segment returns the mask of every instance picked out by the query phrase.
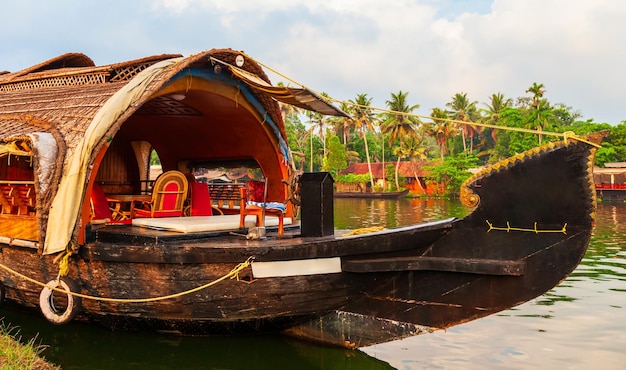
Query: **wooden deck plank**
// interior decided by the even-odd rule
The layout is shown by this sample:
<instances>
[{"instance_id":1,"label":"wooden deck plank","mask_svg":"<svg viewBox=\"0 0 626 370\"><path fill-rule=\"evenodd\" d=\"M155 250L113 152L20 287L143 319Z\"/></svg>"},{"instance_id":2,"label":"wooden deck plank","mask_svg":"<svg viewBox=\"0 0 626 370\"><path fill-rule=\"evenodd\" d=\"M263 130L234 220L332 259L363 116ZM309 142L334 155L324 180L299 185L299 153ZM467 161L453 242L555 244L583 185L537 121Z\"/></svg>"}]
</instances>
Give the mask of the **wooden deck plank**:
<instances>
[{"instance_id":1,"label":"wooden deck plank","mask_svg":"<svg viewBox=\"0 0 626 370\"><path fill-rule=\"evenodd\" d=\"M522 276L525 272L525 263L522 261L511 261L487 259L448 258L442 257L430 257L419 256L415 257L405 257L353 260L342 261L342 271L359 273L378 272L401 271L440 271L469 273L493 275Z\"/></svg>"}]
</instances>

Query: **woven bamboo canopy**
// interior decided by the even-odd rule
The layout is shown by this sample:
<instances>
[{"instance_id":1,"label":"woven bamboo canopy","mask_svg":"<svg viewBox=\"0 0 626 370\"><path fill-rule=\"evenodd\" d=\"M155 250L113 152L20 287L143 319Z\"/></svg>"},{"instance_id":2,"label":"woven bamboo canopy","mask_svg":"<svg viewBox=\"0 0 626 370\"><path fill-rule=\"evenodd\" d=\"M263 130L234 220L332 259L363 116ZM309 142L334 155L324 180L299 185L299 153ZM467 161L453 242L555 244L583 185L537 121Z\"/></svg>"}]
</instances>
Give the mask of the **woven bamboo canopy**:
<instances>
[{"instance_id":1,"label":"woven bamboo canopy","mask_svg":"<svg viewBox=\"0 0 626 370\"><path fill-rule=\"evenodd\" d=\"M183 155L189 158L200 158L200 147L229 147L228 155L234 158L247 156L246 147L256 145L259 129L250 127L250 134L256 137L249 143L242 142L244 135L233 131L232 124L249 119L235 114L248 100L247 111L256 111L257 120L278 153L254 158L269 175L285 178L288 167L269 164L290 161L283 122L277 99L291 99L296 106L301 103L284 92L269 91L253 86L244 76L253 76L257 85L261 80L264 87L271 86L269 79L258 63L248 58L241 67L234 67L241 52L230 49L214 49L187 57L175 54L165 54L97 67L85 54L68 53L19 71L0 74L0 143L12 143L18 140L30 141L37 194L37 217L40 227L40 240L44 254L62 250L77 237L84 221L84 193L96 176L94 168L99 166L103 154L116 136L132 140L142 132L156 147L160 144L165 155L161 157L164 167L175 167L174 159L180 160ZM214 124L212 134L188 129L189 135L169 143L172 147L166 150L163 141L168 136L176 135L199 121L199 117L203 117L202 125ZM224 87L206 87L203 77L209 74L219 82L227 79L241 82L229 94ZM67 237L49 237L54 232L48 218L67 217ZM325 114L333 114L334 107L314 98L314 110L325 110ZM78 177L75 187L66 185L68 177ZM42 158L54 152L53 164L45 163ZM175 157L168 163L167 153L182 153ZM73 201L69 199L71 192L82 194ZM173 94L178 93L185 99L182 104ZM148 125L165 124L163 130ZM197 141L200 133L204 134L204 141ZM237 76L231 68L243 71ZM224 97L231 103L225 109ZM55 143L54 151L50 151L50 142ZM216 96L209 99L207 91Z\"/></svg>"}]
</instances>

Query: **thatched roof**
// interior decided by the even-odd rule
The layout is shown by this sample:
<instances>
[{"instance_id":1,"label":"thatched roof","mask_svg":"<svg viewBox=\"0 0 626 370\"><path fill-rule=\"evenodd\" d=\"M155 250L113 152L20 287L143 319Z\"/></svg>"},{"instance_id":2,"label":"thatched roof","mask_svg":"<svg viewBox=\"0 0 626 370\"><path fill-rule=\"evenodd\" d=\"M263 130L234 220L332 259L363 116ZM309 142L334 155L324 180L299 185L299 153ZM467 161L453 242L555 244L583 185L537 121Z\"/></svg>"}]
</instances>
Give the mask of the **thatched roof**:
<instances>
[{"instance_id":1,"label":"thatched roof","mask_svg":"<svg viewBox=\"0 0 626 370\"><path fill-rule=\"evenodd\" d=\"M39 72L44 72L50 70L57 70L66 68L91 67L95 66L94 62L87 56L81 53L67 53L14 73L7 72L7 75L2 76L1 80L6 80L17 79L22 76L29 75L33 75Z\"/></svg>"},{"instance_id":2,"label":"thatched roof","mask_svg":"<svg viewBox=\"0 0 626 370\"><path fill-rule=\"evenodd\" d=\"M181 57L177 54L164 54L103 66L95 66L91 58L79 53L67 53L17 72L0 74L0 140L35 130L41 130L42 126L22 125L34 118L40 122L46 122L49 126L59 131L70 151L89 125L95 115L108 99L147 67L164 60ZM232 70L243 82L251 86L256 97L266 108L272 120L279 124L281 133L285 135L282 119L277 100L304 108L318 111L324 114L346 115L314 92L307 89L266 87L271 86L271 82L260 65L253 60L247 60L241 70L251 73L245 76ZM235 65L235 58L242 53L231 49L213 49L185 58L154 82L144 95L145 101L171 77L185 68L193 66L213 67L212 57L229 65ZM255 76L261 80L252 81L246 76Z\"/></svg>"},{"instance_id":3,"label":"thatched roof","mask_svg":"<svg viewBox=\"0 0 626 370\"><path fill-rule=\"evenodd\" d=\"M0 141L34 132L45 132L58 131L63 140L59 145L71 153L82 137L96 114L110 98L140 72L149 66L163 60L179 57L181 55L165 54L97 67L84 54L68 53L17 72L0 75ZM210 65L209 57L213 57L228 63L234 64L236 56L241 53L231 49L213 49L184 59L150 86L143 95L143 100L137 103L135 109L172 76L190 65ZM282 119L277 103L268 94L256 93L259 100L266 106L273 121L279 123L283 134ZM270 83L267 76L258 64L249 60L243 68Z\"/></svg>"}]
</instances>

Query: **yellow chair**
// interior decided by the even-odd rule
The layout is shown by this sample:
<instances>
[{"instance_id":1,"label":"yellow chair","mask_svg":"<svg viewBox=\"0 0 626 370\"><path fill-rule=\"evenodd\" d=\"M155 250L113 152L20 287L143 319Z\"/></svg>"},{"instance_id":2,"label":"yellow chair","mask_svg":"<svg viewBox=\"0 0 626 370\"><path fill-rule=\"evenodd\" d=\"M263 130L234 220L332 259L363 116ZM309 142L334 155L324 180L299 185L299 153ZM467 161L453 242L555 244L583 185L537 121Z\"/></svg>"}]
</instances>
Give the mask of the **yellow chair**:
<instances>
[{"instance_id":1,"label":"yellow chair","mask_svg":"<svg viewBox=\"0 0 626 370\"><path fill-rule=\"evenodd\" d=\"M161 174L156 180L152 192L151 200L147 201L135 200L131 201L131 218L136 218L147 217L151 218L162 217L177 217L182 216L188 191L188 181L186 177L182 172L173 170Z\"/></svg>"}]
</instances>

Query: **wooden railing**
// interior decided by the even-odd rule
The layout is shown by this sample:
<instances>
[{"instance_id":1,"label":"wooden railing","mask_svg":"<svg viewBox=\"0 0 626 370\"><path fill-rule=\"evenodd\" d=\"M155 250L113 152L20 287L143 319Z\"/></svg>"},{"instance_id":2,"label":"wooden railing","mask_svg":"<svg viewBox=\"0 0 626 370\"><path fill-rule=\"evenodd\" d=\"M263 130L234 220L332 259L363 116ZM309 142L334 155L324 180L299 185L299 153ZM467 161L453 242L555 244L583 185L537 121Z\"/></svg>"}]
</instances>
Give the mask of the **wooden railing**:
<instances>
[{"instance_id":1,"label":"wooden railing","mask_svg":"<svg viewBox=\"0 0 626 370\"><path fill-rule=\"evenodd\" d=\"M225 184L217 184L209 183L208 186L212 204L217 207L226 214L233 213L239 213L240 190L245 184L233 184L229 183Z\"/></svg>"}]
</instances>

